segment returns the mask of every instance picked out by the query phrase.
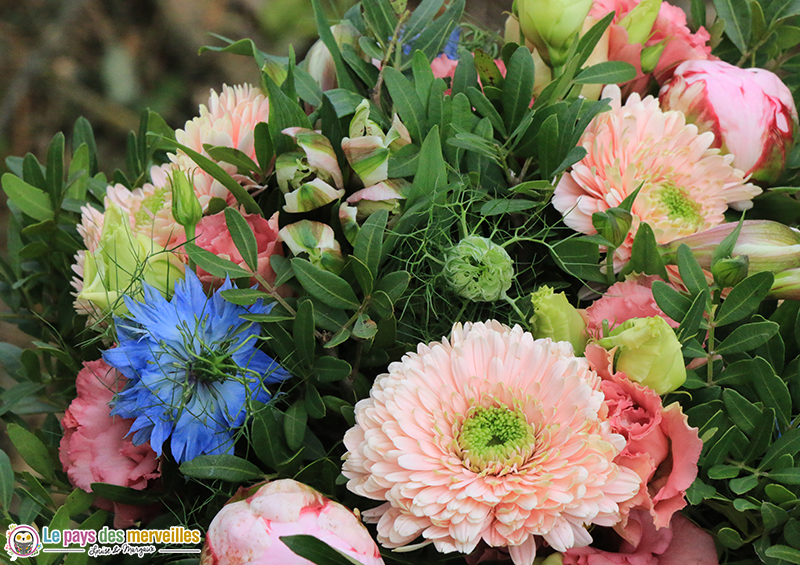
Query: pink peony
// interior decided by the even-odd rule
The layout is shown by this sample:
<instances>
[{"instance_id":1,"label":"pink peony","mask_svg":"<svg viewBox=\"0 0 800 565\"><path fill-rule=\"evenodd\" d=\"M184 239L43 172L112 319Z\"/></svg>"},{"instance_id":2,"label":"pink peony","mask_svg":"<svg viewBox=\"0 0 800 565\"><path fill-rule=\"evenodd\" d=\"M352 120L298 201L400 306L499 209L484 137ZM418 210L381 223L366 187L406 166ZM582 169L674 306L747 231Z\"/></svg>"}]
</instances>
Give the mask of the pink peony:
<instances>
[{"instance_id":1,"label":"pink peony","mask_svg":"<svg viewBox=\"0 0 800 565\"><path fill-rule=\"evenodd\" d=\"M213 215L203 217L197 226L196 231L197 236L194 243L201 248L211 252L219 257L233 262L247 271L253 272L242 257L235 245L227 226L224 212ZM278 238L278 214L276 213L268 220L256 214L244 215L245 220L255 235L258 253L257 260L257 273L269 283L274 283L276 276L270 264L270 257L274 255L283 256L283 250ZM198 276L205 286L219 286L224 282L198 267ZM260 284L253 276L249 285Z\"/></svg>"},{"instance_id":2,"label":"pink peony","mask_svg":"<svg viewBox=\"0 0 800 565\"><path fill-rule=\"evenodd\" d=\"M344 435L347 449L342 473L349 479L348 488L360 495L387 503L364 513L366 519L378 522L378 540L387 547L402 547L420 536L433 542L438 551L471 553L481 540L491 547L507 547L515 564L531 563L542 540L558 551L589 544L593 540L585 527L592 524L612 526L620 520L619 506L639 492L640 480L637 474L612 462L625 446L622 436L611 432L599 380L584 358L574 358L570 343L536 339L518 326L512 329L495 321L454 325L450 339L419 346L416 353L409 353L376 379L369 397L355 405L356 425Z\"/></svg>"},{"instance_id":3,"label":"pink peony","mask_svg":"<svg viewBox=\"0 0 800 565\"><path fill-rule=\"evenodd\" d=\"M728 204L734 202L747 203L762 191L758 187L744 182L743 172L731 166L732 155L721 156L712 146L714 139L711 133L699 134L695 125L687 124L682 113L673 111L661 112L657 100L651 96L641 99L638 94L632 94L622 106L620 89L612 84L604 89L604 97L611 97L611 110L595 117L582 135L579 144L589 153L561 178L554 192L553 205L563 215L566 224L577 231L589 234L597 233L591 222L592 214L618 205L641 185L641 190L632 207L633 221L631 232L615 254L615 268L620 269L629 259L632 242L640 222L646 222L653 228L657 242L666 243L683 236L700 232L722 223Z\"/></svg>"},{"instance_id":4,"label":"pink peony","mask_svg":"<svg viewBox=\"0 0 800 565\"><path fill-rule=\"evenodd\" d=\"M84 363L84 368L78 373L76 382L77 396L65 413L62 423L64 434L59 446L59 456L63 467L73 485L91 493L91 484L97 482L107 483L142 490L151 485L153 479L160 477L157 457L148 442L135 447L127 436L133 420L111 417L109 403L124 386L127 378L101 360ZM140 506L117 503L99 497L93 502L97 507L114 512L114 528L132 527L137 520L153 518L158 513L154 506Z\"/></svg>"},{"instance_id":5,"label":"pink peony","mask_svg":"<svg viewBox=\"0 0 800 565\"><path fill-rule=\"evenodd\" d=\"M716 136L713 146L733 155L733 166L767 184L777 181L781 175L792 147L798 123L798 115L791 92L775 73L762 69L743 69L721 61L687 61L678 67L672 80L661 89L660 98L662 109L682 111L690 122L696 124L701 131L710 131Z\"/></svg>"},{"instance_id":6,"label":"pink peony","mask_svg":"<svg viewBox=\"0 0 800 565\"><path fill-rule=\"evenodd\" d=\"M634 382L621 372L612 373L613 351L607 351L596 344L589 344L585 352L590 365L602 379L601 389L604 393L609 410L608 417L613 431L626 437L626 446L615 460L616 464L636 472L641 479L641 486L636 496L621 505L623 519L619 527L624 528L628 513L635 509L649 511L657 529L668 525L674 512L686 506L685 492L697 476L697 465L703 445L696 428L691 428L677 401L664 409L661 399L652 389Z\"/></svg>"},{"instance_id":7,"label":"pink peony","mask_svg":"<svg viewBox=\"0 0 800 565\"><path fill-rule=\"evenodd\" d=\"M623 86L626 93L634 92L645 94L649 89L651 78L654 78L660 86L670 79L677 66L685 61L711 58L711 47L707 44L710 38L709 34L702 26L693 35L687 26L686 16L683 10L666 2L661 2L658 14L647 38L643 43L631 40L627 29L619 24L621 20L640 4L640 0L595 0L588 17L599 20L609 13L615 11L615 17L608 31L609 37L608 60L628 62L636 68L637 77ZM646 47L654 47L663 44L663 50L654 68L645 72L642 68L642 50Z\"/></svg>"},{"instance_id":8,"label":"pink peony","mask_svg":"<svg viewBox=\"0 0 800 565\"><path fill-rule=\"evenodd\" d=\"M208 157L203 144L227 147L239 150L255 161L254 130L257 123L268 121L269 111L269 100L256 88L246 84L232 87L224 85L220 94L212 90L208 104L200 106L200 116L186 122L183 130L176 130L175 134L178 142ZM172 163L153 168L151 175L155 183L165 183L167 174L173 166L185 171L194 173L194 188L204 211L212 198L221 198L234 205L235 199L224 186L199 168L191 158L179 151L177 155L171 153L169 157ZM254 187L254 182L250 179L236 174L237 167L220 161L219 165L246 187Z\"/></svg>"},{"instance_id":9,"label":"pink peony","mask_svg":"<svg viewBox=\"0 0 800 565\"><path fill-rule=\"evenodd\" d=\"M680 514L674 515L668 528L656 529L649 514L642 511L633 511L630 516L627 527L628 537L633 541L618 540L619 547L617 552L607 551L589 547L571 549L563 554L563 565L718 565L718 559L714 543L710 535Z\"/></svg>"},{"instance_id":10,"label":"pink peony","mask_svg":"<svg viewBox=\"0 0 800 565\"><path fill-rule=\"evenodd\" d=\"M624 282L617 282L606 290L603 295L582 312L587 325L587 332L591 337L598 338L602 337L603 329L603 321L608 321L608 329L612 330L616 326L632 318L643 318L657 316L664 318L674 329L680 325L665 315L657 305L651 289L653 282L661 279L655 276L628 277Z\"/></svg>"},{"instance_id":11,"label":"pink peony","mask_svg":"<svg viewBox=\"0 0 800 565\"><path fill-rule=\"evenodd\" d=\"M278 538L293 535L312 535L364 565L384 565L378 549L367 530L349 509L326 498L312 488L290 479L269 482L238 493L214 518L209 527L200 561L201 565L311 565L310 561L295 554Z\"/></svg>"}]
</instances>

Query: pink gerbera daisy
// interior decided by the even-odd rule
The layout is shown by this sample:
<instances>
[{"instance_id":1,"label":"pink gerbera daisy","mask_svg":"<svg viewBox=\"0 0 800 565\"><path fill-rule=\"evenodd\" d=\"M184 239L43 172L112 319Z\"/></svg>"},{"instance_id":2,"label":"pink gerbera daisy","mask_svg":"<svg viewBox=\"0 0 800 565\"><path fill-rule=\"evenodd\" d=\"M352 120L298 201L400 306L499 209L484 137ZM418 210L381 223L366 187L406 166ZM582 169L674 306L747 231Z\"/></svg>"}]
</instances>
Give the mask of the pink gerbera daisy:
<instances>
[{"instance_id":1,"label":"pink gerbera daisy","mask_svg":"<svg viewBox=\"0 0 800 565\"><path fill-rule=\"evenodd\" d=\"M641 485L638 475L612 462L625 445L624 437L611 432L599 377L589 369L586 359L574 357L569 343L533 339L532 334L491 321L454 326L451 338L419 347L376 379L369 398L356 404L356 425L345 434L344 442L348 450L343 468L350 490L371 499L383 500L387 503L364 513L365 519L378 522L378 540L387 547L402 547L421 535L442 552L471 552L481 540L493 547L507 546L516 565L533 563L538 543L544 541L558 551L588 545L592 540L585 527L590 524L612 525L620 520L618 504L632 498Z\"/></svg>"},{"instance_id":2,"label":"pink gerbera daisy","mask_svg":"<svg viewBox=\"0 0 800 565\"><path fill-rule=\"evenodd\" d=\"M267 122L269 113L269 103L267 98L257 89L247 84L231 87L224 84L220 95L212 90L208 104L200 106L200 115L185 123L184 130L176 130L175 135L178 142L208 157L204 144L238 149L252 159L256 160L254 141L254 128L260 122ZM154 182L159 183L159 179L165 179L168 171L175 167L194 174L193 182L195 190L204 211L212 197L222 198L233 204L232 196L224 186L199 168L191 158L179 151L177 155L169 154L171 163L151 170ZM237 167L226 163L218 163L245 186L253 184L252 180L239 177L236 173Z\"/></svg>"},{"instance_id":3,"label":"pink gerbera daisy","mask_svg":"<svg viewBox=\"0 0 800 565\"><path fill-rule=\"evenodd\" d=\"M566 224L577 231L588 234L596 233L591 220L592 214L618 205L642 184L642 189L633 205L633 225L628 238L616 252L614 265L618 270L629 259L633 238L640 222L644 221L652 227L658 243L667 243L681 237L703 231L722 223L728 204L737 203L741 209L749 207L751 199L761 192L760 188L745 182L744 173L731 165L733 157L712 149L715 137L709 132L700 134L694 125L686 123L685 116L679 111L661 112L657 99L650 96L642 99L634 92L623 106L618 86L610 85L604 91L603 96L611 99L611 110L595 117L581 137L579 145L587 150L588 154L563 175L554 192L553 205L563 215Z\"/></svg>"}]
</instances>

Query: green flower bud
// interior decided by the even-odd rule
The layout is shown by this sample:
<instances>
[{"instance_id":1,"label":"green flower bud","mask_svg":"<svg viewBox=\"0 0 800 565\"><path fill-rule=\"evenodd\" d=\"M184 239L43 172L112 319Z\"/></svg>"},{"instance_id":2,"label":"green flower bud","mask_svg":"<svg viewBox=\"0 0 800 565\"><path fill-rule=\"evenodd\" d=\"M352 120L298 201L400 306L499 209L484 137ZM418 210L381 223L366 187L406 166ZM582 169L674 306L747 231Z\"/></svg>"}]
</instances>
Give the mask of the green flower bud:
<instances>
[{"instance_id":1,"label":"green flower bud","mask_svg":"<svg viewBox=\"0 0 800 565\"><path fill-rule=\"evenodd\" d=\"M183 171L175 169L169 178L172 194L172 213L173 217L177 223L184 227L194 228L202 217L203 213L201 205L197 196L194 190L193 184Z\"/></svg>"},{"instance_id":2,"label":"green flower bud","mask_svg":"<svg viewBox=\"0 0 800 565\"><path fill-rule=\"evenodd\" d=\"M713 266L711 270L715 283L721 288L729 288L735 286L747 277L749 266L749 257L745 255L720 260Z\"/></svg>"},{"instance_id":3,"label":"green flower bud","mask_svg":"<svg viewBox=\"0 0 800 565\"><path fill-rule=\"evenodd\" d=\"M644 44L649 38L661 7L661 0L643 0L635 7L617 23L628 31L628 44Z\"/></svg>"},{"instance_id":4,"label":"green flower bud","mask_svg":"<svg viewBox=\"0 0 800 565\"><path fill-rule=\"evenodd\" d=\"M477 236L470 236L463 239L446 253L444 276L451 288L461 297L478 302L491 302L503 298L512 284L514 276L513 261L504 249L489 239Z\"/></svg>"},{"instance_id":5,"label":"green flower bud","mask_svg":"<svg viewBox=\"0 0 800 565\"><path fill-rule=\"evenodd\" d=\"M104 311L110 310L118 316L129 312L123 301L123 296L130 296L138 300L143 299L143 281L167 297L171 295L176 280L183 278L185 266L175 254L167 251L148 237L141 234L135 235L131 229L128 216L112 204L106 211L99 245L94 253L86 253L84 267L84 285L78 297L89 301L95 306Z\"/></svg>"},{"instance_id":6,"label":"green flower bud","mask_svg":"<svg viewBox=\"0 0 800 565\"><path fill-rule=\"evenodd\" d=\"M535 315L530 319L533 326L533 334L536 339L549 338L555 341L569 341L572 345L576 355L580 356L584 351L587 339L585 331L586 323L578 310L569 303L564 292L556 293L548 286L543 286L530 296L535 310Z\"/></svg>"},{"instance_id":7,"label":"green flower bud","mask_svg":"<svg viewBox=\"0 0 800 565\"><path fill-rule=\"evenodd\" d=\"M674 331L662 317L635 318L628 320L611 331L611 335L596 342L606 349L618 348L615 366L616 370L625 373L630 380L637 382L654 390L657 394L662 395L675 390L683 384L686 378L681 345L676 336Z\"/></svg>"},{"instance_id":8,"label":"green flower bud","mask_svg":"<svg viewBox=\"0 0 800 565\"><path fill-rule=\"evenodd\" d=\"M655 69L666 46L666 42L663 41L659 43L651 46L644 47L642 50L640 60L643 73L647 74L653 72Z\"/></svg>"},{"instance_id":9,"label":"green flower bud","mask_svg":"<svg viewBox=\"0 0 800 565\"><path fill-rule=\"evenodd\" d=\"M599 234L608 241L616 248L623 244L630 229L632 221L632 214L626 210L619 208L611 208L603 212L597 212L592 214L592 223Z\"/></svg>"},{"instance_id":10,"label":"green flower bud","mask_svg":"<svg viewBox=\"0 0 800 565\"><path fill-rule=\"evenodd\" d=\"M566 56L572 43L577 37L592 5L592 0L516 0L516 13L522 31L526 38L534 44L544 60L553 67L559 67L565 63Z\"/></svg>"}]
</instances>

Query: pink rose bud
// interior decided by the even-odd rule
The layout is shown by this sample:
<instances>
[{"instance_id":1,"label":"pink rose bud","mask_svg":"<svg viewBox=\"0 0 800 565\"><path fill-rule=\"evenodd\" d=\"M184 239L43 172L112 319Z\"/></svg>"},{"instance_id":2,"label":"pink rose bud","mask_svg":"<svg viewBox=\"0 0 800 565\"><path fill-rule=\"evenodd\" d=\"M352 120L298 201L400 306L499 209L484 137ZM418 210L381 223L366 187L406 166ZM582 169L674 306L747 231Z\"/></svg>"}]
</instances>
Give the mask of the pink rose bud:
<instances>
[{"instance_id":1,"label":"pink rose bud","mask_svg":"<svg viewBox=\"0 0 800 565\"><path fill-rule=\"evenodd\" d=\"M721 61L692 60L681 64L676 70L673 79L661 89L660 100L663 110L679 110L703 132L710 131L716 135L715 146L721 148L723 154L733 154L733 167L740 169L755 180L765 184L775 183L781 175L792 147L794 134L798 126L798 114L790 91L775 74L763 69L742 69Z\"/></svg>"},{"instance_id":2,"label":"pink rose bud","mask_svg":"<svg viewBox=\"0 0 800 565\"><path fill-rule=\"evenodd\" d=\"M310 561L295 554L279 538L283 536L312 535L364 565L383 565L378 548L366 529L352 512L343 506L326 498L317 491L303 484L290 479L272 481L262 485L254 494L227 504L215 517L209 527L201 558L201 565L266 565L270 564L293 565L311 565Z\"/></svg>"}]
</instances>

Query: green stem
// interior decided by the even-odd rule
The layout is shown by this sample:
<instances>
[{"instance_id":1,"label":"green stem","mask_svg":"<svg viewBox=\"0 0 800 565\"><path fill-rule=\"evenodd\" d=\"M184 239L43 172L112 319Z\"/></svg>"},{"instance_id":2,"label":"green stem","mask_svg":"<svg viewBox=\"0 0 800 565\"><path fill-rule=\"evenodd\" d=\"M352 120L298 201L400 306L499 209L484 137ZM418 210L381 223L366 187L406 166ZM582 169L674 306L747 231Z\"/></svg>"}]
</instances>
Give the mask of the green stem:
<instances>
[{"instance_id":1,"label":"green stem","mask_svg":"<svg viewBox=\"0 0 800 565\"><path fill-rule=\"evenodd\" d=\"M615 281L614 270L613 258L616 248L610 248L607 250L606 261L606 281L609 286L613 285Z\"/></svg>"}]
</instances>

